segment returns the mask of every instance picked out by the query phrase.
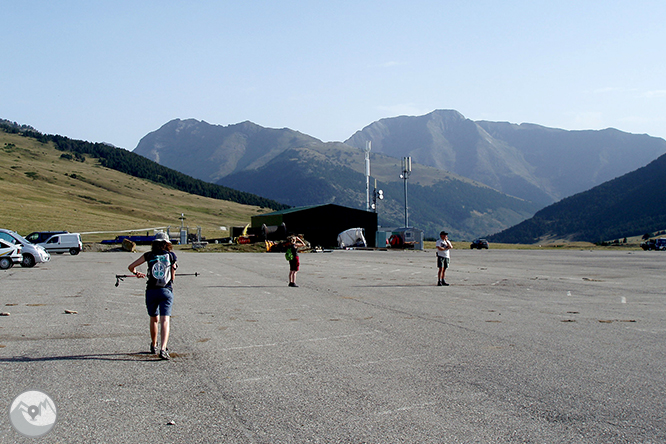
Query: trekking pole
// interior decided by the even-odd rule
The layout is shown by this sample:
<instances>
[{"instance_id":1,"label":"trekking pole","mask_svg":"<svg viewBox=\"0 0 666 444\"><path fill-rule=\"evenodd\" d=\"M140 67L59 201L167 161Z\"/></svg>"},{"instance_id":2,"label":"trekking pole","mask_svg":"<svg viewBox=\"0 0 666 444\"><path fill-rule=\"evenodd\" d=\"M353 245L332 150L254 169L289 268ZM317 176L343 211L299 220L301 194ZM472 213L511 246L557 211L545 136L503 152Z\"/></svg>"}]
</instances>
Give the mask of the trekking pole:
<instances>
[{"instance_id":1,"label":"trekking pole","mask_svg":"<svg viewBox=\"0 0 666 444\"><path fill-rule=\"evenodd\" d=\"M177 272L176 277L187 276L197 276L201 274L197 272L194 273L178 273Z\"/></svg>"},{"instance_id":2,"label":"trekking pole","mask_svg":"<svg viewBox=\"0 0 666 444\"><path fill-rule=\"evenodd\" d=\"M115 286L118 287L120 282L120 281L124 281L124 278L133 277L139 277L135 275L115 275L116 279L116 281ZM197 272L193 273L180 273L175 276L181 277L179 276L194 276L196 277L201 274Z\"/></svg>"},{"instance_id":3,"label":"trekking pole","mask_svg":"<svg viewBox=\"0 0 666 444\"><path fill-rule=\"evenodd\" d=\"M116 281L115 286L118 287L120 282L120 281L124 281L124 278L133 277L138 277L135 275L115 275L116 279Z\"/></svg>"}]
</instances>

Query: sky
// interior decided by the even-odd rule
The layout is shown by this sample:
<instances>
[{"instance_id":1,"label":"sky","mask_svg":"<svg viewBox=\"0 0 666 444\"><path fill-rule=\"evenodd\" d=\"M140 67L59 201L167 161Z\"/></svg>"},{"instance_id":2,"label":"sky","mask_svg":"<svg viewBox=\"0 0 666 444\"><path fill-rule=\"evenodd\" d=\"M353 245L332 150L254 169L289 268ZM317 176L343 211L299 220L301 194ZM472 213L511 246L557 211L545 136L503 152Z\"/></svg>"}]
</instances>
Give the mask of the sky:
<instances>
[{"instance_id":1,"label":"sky","mask_svg":"<svg viewBox=\"0 0 666 444\"><path fill-rule=\"evenodd\" d=\"M379 119L404 115L423 115L437 109L455 109L469 119L530 123L570 130L616 128L623 131L666 138L666 1L508 0L313 1L211 0L191 1L0 0L0 22L2 26L2 61L0 67L0 118L32 126L40 132L134 149L142 137L174 119L191 118L225 126L249 120L264 127L293 129L325 141L342 141Z\"/></svg>"}]
</instances>

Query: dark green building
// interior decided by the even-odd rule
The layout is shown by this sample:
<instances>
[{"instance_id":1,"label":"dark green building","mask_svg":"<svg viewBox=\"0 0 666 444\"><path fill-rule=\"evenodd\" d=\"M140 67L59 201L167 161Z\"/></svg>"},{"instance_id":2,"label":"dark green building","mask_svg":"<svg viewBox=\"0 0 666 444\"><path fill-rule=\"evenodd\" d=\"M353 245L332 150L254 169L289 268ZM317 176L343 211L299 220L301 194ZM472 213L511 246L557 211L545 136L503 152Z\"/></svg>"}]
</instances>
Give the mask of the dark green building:
<instances>
[{"instance_id":1,"label":"dark green building","mask_svg":"<svg viewBox=\"0 0 666 444\"><path fill-rule=\"evenodd\" d=\"M251 217L251 225L253 229L259 229L264 225L270 227L285 224L287 233L301 234L313 246L321 246L325 248L332 248L337 247L337 236L341 232L351 228L364 228L367 245L373 248L377 230L377 213L342 206L334 204L325 204L320 205L292 208Z\"/></svg>"}]
</instances>

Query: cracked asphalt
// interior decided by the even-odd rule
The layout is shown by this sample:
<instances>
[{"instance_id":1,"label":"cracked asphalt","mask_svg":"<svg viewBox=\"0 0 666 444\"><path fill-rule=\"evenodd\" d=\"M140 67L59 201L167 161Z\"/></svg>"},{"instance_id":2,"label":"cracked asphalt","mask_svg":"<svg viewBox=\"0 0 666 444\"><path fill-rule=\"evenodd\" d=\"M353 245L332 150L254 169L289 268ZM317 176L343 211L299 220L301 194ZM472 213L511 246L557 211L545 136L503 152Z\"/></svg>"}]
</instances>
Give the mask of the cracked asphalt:
<instances>
[{"instance_id":1,"label":"cracked asphalt","mask_svg":"<svg viewBox=\"0 0 666 444\"><path fill-rule=\"evenodd\" d=\"M14 398L28 389L47 392L58 408L58 422L42 442L92 443L161 442L312 443L666 443L665 399L666 321L664 275L666 256L663 252L563 250L453 250L447 280L452 286L436 287L435 251L342 251L302 254L296 289L287 286L288 265L282 254L177 252L181 272L201 275L176 277L169 362L149 354L148 318L143 301L144 281L128 277L115 288L115 274L123 274L138 254L113 252L54 255L51 262L28 269L17 267L0 272L0 311L11 313L0 317L0 403L7 413ZM0 420L0 443L33 442L15 432L6 413Z\"/></svg>"}]
</instances>

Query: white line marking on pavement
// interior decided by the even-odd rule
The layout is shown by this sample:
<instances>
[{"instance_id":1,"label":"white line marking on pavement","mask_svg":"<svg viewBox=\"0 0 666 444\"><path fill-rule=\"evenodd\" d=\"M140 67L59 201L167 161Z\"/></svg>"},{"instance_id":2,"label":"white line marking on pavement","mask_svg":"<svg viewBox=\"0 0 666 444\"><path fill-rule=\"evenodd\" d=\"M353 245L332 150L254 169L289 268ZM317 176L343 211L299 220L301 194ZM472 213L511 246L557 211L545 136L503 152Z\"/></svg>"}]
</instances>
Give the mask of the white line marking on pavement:
<instances>
[{"instance_id":1,"label":"white line marking on pavement","mask_svg":"<svg viewBox=\"0 0 666 444\"><path fill-rule=\"evenodd\" d=\"M298 376L301 374L297 372L291 372L293 373L288 373L276 375L265 376L253 378L252 378L243 379L236 381L240 383L247 382L254 382L266 380L274 379L278 377L283 377Z\"/></svg>"},{"instance_id":2,"label":"white line marking on pavement","mask_svg":"<svg viewBox=\"0 0 666 444\"><path fill-rule=\"evenodd\" d=\"M292 341L277 342L273 343L260 344L256 344L245 346L231 347L221 350L224 351L242 350L247 349L269 347L274 347L280 345L290 344L294 343L313 342L343 339L360 336L365 336L374 334L374 332L370 332L358 334L346 335L318 338L314 338Z\"/></svg>"},{"instance_id":3,"label":"white line marking on pavement","mask_svg":"<svg viewBox=\"0 0 666 444\"><path fill-rule=\"evenodd\" d=\"M436 405L436 403L423 403L425 404L420 404L412 406L407 406L399 408L392 410L388 410L380 412L377 412L376 415L386 415L404 411L407 411L417 409L422 409L431 406Z\"/></svg>"},{"instance_id":4,"label":"white line marking on pavement","mask_svg":"<svg viewBox=\"0 0 666 444\"><path fill-rule=\"evenodd\" d=\"M419 354L417 355L412 355L406 356L387 359L371 361L368 361L352 365L352 367L359 367L369 365L382 364L382 363L398 361L405 360L409 359L409 360L423 356L426 356L426 354Z\"/></svg>"}]
</instances>

